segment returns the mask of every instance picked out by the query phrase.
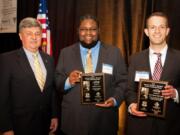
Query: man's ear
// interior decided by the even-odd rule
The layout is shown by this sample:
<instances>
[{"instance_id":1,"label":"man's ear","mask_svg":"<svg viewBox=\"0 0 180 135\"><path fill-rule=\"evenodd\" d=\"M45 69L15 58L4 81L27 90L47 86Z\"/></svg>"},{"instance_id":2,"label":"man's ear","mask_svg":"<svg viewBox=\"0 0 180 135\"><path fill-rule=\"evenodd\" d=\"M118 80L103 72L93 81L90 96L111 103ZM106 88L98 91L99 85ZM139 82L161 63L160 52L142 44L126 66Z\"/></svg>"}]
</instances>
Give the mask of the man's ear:
<instances>
[{"instance_id":1,"label":"man's ear","mask_svg":"<svg viewBox=\"0 0 180 135\"><path fill-rule=\"evenodd\" d=\"M19 34L20 40L22 40L22 36L20 32Z\"/></svg>"},{"instance_id":2,"label":"man's ear","mask_svg":"<svg viewBox=\"0 0 180 135\"><path fill-rule=\"evenodd\" d=\"M144 32L146 35L147 36L149 36L148 29L146 28L145 27Z\"/></svg>"},{"instance_id":3,"label":"man's ear","mask_svg":"<svg viewBox=\"0 0 180 135\"><path fill-rule=\"evenodd\" d=\"M170 32L170 28L168 26L166 34L167 36Z\"/></svg>"}]
</instances>

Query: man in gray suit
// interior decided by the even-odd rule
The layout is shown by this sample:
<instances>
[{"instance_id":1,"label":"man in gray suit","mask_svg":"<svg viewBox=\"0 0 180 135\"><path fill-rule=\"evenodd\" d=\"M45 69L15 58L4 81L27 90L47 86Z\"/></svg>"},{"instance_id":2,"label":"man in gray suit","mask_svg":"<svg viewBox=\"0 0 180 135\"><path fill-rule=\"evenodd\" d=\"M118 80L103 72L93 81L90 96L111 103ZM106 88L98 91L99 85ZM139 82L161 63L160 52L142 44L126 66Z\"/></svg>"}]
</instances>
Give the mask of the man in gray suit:
<instances>
[{"instance_id":1,"label":"man in gray suit","mask_svg":"<svg viewBox=\"0 0 180 135\"><path fill-rule=\"evenodd\" d=\"M34 18L28 17L22 20L19 25L19 35L22 42L23 47L17 50L2 54L0 57L0 114L0 132L3 132L3 135L48 135L50 131L53 132L57 129L58 124L57 113L57 105L55 93L54 80L54 66L53 59L48 55L38 49L41 45L42 33L42 28L40 22ZM37 55L36 60L34 59L33 55Z\"/></svg>"},{"instance_id":2,"label":"man in gray suit","mask_svg":"<svg viewBox=\"0 0 180 135\"><path fill-rule=\"evenodd\" d=\"M169 48L166 42L166 37L168 36L170 29L168 23L168 19L166 15L161 12L154 12L147 18L146 27L144 31L149 38L150 44L149 48L143 51L132 56L129 67L128 85L128 89L126 95L126 99L128 107L128 111L129 113L127 119L127 135L180 135L180 129L179 127L180 123L180 108L179 103L180 81L180 51ZM168 85L165 88L161 93L164 98L167 99L167 103L166 112L165 118L160 118L147 116L146 113L137 110L137 98L138 86L139 78L144 79L151 79L156 80L167 81ZM162 69L157 67L156 65L160 65ZM157 74L159 75L160 79L157 79ZM157 54L161 54L158 56L157 58ZM155 64L157 63L162 63L160 64ZM162 61L158 62L157 61ZM159 60L158 59L159 56Z\"/></svg>"},{"instance_id":3,"label":"man in gray suit","mask_svg":"<svg viewBox=\"0 0 180 135\"><path fill-rule=\"evenodd\" d=\"M79 38L79 42L72 45L66 48L61 51L58 63L56 69L56 84L59 91L63 94L61 106L61 120L60 127L64 135L117 135L118 127L118 108L124 98L124 92L127 80L127 73L125 64L122 56L121 55L120 50L116 47L103 44L99 39L99 24L96 18L90 15L86 15L81 18L78 30ZM92 55L93 73L105 73L105 102L96 104L86 105L81 104L81 98L80 85L79 81L81 74L85 72L86 56L88 49L91 49Z\"/></svg>"}]
</instances>

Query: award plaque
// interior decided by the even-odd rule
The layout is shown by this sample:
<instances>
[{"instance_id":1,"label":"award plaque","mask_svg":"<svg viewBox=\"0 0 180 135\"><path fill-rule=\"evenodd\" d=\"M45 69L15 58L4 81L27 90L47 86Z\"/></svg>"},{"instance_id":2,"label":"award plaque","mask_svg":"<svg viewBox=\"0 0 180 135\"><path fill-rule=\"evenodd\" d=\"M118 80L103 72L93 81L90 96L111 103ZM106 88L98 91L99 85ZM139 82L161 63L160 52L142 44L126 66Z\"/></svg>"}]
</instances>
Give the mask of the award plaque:
<instances>
[{"instance_id":1,"label":"award plaque","mask_svg":"<svg viewBox=\"0 0 180 135\"><path fill-rule=\"evenodd\" d=\"M161 91L162 90L164 90L164 88L168 83L169 82L161 81L156 81L152 80L140 79L139 85L138 96L138 110L141 111L145 112L147 115L159 117L165 117L166 107L166 99L162 96Z\"/></svg>"},{"instance_id":2,"label":"award plaque","mask_svg":"<svg viewBox=\"0 0 180 135\"><path fill-rule=\"evenodd\" d=\"M105 94L105 86L104 82L105 84L104 74L102 73L83 73L81 76L81 98L82 104L92 104L104 102Z\"/></svg>"}]
</instances>

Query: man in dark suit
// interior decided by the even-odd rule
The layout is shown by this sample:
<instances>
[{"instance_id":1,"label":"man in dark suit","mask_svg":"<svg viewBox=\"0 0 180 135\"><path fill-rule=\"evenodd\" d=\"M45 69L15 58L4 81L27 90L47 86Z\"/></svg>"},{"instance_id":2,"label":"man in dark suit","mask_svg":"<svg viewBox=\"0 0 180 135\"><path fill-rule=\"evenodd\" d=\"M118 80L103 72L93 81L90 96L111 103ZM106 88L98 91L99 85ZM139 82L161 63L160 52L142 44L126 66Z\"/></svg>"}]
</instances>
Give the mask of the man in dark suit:
<instances>
[{"instance_id":1,"label":"man in dark suit","mask_svg":"<svg viewBox=\"0 0 180 135\"><path fill-rule=\"evenodd\" d=\"M119 49L113 46L109 46L102 43L99 39L99 26L98 22L96 18L90 15L86 15L81 18L78 30L79 38L79 42L72 45L66 48L61 51L58 63L56 69L56 82L58 90L63 94L61 108L61 123L60 123L63 134L68 135L117 135L118 127L118 108L124 98L124 94L125 86L127 82L127 73L125 64L122 56ZM92 56L93 73L105 73L105 103L100 103L87 105L81 104L81 96L79 80L82 72L83 74L86 70L86 62L87 64L86 56L89 49L91 50Z\"/></svg>"},{"instance_id":2,"label":"man in dark suit","mask_svg":"<svg viewBox=\"0 0 180 135\"><path fill-rule=\"evenodd\" d=\"M55 95L54 82L54 66L53 59L48 55L38 50L41 44L42 28L40 22L33 18L28 17L22 20L19 25L19 35L22 42L23 47L18 50L2 54L0 57L0 111L0 131L5 135L48 135L49 131L54 132L58 126L57 113L57 108ZM38 64L35 65L35 60L32 56L36 53L36 59ZM37 73L37 68L39 70Z\"/></svg>"},{"instance_id":3,"label":"man in dark suit","mask_svg":"<svg viewBox=\"0 0 180 135\"><path fill-rule=\"evenodd\" d=\"M168 17L161 12L154 12L147 18L146 27L144 31L149 38L150 44L149 48L143 51L132 56L129 67L128 85L128 89L126 95L126 99L129 113L127 119L127 131L126 135L180 135L180 130L179 126L180 124L180 108L179 103L180 81L180 51L169 48L166 42L166 37L168 36L170 29L168 25ZM163 81L167 81L168 85L165 88L161 93L163 97L168 100L167 101L166 114L164 118L160 118L151 116L149 116L145 113L137 110L137 101L138 83L140 78L143 79L150 79ZM162 68L162 70L156 67L156 61ZM160 79L153 79L159 74ZM160 58L158 60L157 53L159 53ZM157 61L162 61L158 62Z\"/></svg>"}]
</instances>

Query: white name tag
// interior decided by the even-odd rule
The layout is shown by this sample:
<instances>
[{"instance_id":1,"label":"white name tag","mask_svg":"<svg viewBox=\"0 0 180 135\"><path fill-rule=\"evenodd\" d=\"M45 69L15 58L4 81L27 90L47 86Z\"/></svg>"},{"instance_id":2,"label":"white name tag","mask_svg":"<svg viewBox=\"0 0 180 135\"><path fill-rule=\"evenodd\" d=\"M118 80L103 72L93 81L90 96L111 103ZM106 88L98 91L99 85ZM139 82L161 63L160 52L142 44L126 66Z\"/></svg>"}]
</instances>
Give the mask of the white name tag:
<instances>
[{"instance_id":1,"label":"white name tag","mask_svg":"<svg viewBox=\"0 0 180 135\"><path fill-rule=\"evenodd\" d=\"M113 66L108 64L103 64L102 69L103 74L104 73L111 74L112 76L113 70Z\"/></svg>"},{"instance_id":2,"label":"white name tag","mask_svg":"<svg viewBox=\"0 0 180 135\"><path fill-rule=\"evenodd\" d=\"M149 72L145 71L136 71L135 74L135 81L138 82L139 82L140 79L149 79Z\"/></svg>"}]
</instances>

